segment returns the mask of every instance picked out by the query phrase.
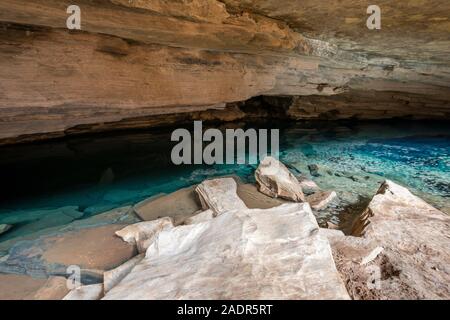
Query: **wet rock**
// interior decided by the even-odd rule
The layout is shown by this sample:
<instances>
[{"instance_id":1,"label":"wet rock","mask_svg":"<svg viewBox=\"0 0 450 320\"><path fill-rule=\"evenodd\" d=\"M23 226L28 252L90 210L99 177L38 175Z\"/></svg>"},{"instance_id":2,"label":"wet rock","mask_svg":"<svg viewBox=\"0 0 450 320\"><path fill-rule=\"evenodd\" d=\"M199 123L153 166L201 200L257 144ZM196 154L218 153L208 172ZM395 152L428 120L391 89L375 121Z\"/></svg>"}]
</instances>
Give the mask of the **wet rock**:
<instances>
[{"instance_id":1,"label":"wet rock","mask_svg":"<svg viewBox=\"0 0 450 320\"><path fill-rule=\"evenodd\" d=\"M300 177L299 179L302 190L305 195L310 195L315 193L320 190L320 188L315 182L304 177Z\"/></svg>"},{"instance_id":2,"label":"wet rock","mask_svg":"<svg viewBox=\"0 0 450 320\"><path fill-rule=\"evenodd\" d=\"M104 290L105 294L118 284L125 276L129 274L136 265L141 262L145 255L143 252L120 266L112 270L108 271L104 273Z\"/></svg>"},{"instance_id":3,"label":"wet rock","mask_svg":"<svg viewBox=\"0 0 450 320\"><path fill-rule=\"evenodd\" d=\"M291 203L270 209L246 209L223 213L215 218L203 223L177 227L161 232L155 241L149 248L144 259L118 284L105 295L104 299L112 300L133 299L349 299L348 295L333 262L328 240L320 234L317 223L308 205Z\"/></svg>"},{"instance_id":4,"label":"wet rock","mask_svg":"<svg viewBox=\"0 0 450 320\"><path fill-rule=\"evenodd\" d=\"M145 200L135 205L134 210L141 219L147 221L155 220L164 217L169 217L173 218L175 223L191 216L203 208L195 191L195 187L189 187L177 191L168 195L163 195Z\"/></svg>"},{"instance_id":5,"label":"wet rock","mask_svg":"<svg viewBox=\"0 0 450 320\"><path fill-rule=\"evenodd\" d=\"M48 281L44 278L33 278L27 275L7 274L0 273L0 300L20 300L27 299L31 295L35 293Z\"/></svg>"},{"instance_id":6,"label":"wet rock","mask_svg":"<svg viewBox=\"0 0 450 320\"><path fill-rule=\"evenodd\" d=\"M103 288L103 284L93 284L95 285L82 286L76 289L70 291L63 299L64 300L100 300L103 296L104 293Z\"/></svg>"},{"instance_id":7,"label":"wet rock","mask_svg":"<svg viewBox=\"0 0 450 320\"><path fill-rule=\"evenodd\" d=\"M336 192L332 191L319 191L315 193L306 197L306 203L307 201L310 205L312 209L317 211L325 209L330 203L336 199L337 199L337 195Z\"/></svg>"},{"instance_id":8,"label":"wet rock","mask_svg":"<svg viewBox=\"0 0 450 320\"><path fill-rule=\"evenodd\" d=\"M274 198L281 198L297 202L304 202L305 199L300 182L297 179L286 167L286 166L276 159L272 157L267 157L263 159L255 172L255 176L260 192Z\"/></svg>"},{"instance_id":9,"label":"wet rock","mask_svg":"<svg viewBox=\"0 0 450 320\"><path fill-rule=\"evenodd\" d=\"M237 194L237 182L232 178L220 178L218 179L208 180L204 181L195 189L198 194L204 210L210 209L217 215L233 210L240 210L247 209L247 207Z\"/></svg>"},{"instance_id":10,"label":"wet rock","mask_svg":"<svg viewBox=\"0 0 450 320\"><path fill-rule=\"evenodd\" d=\"M146 251L148 247L153 241L156 236L163 230L173 228L173 221L170 217L166 217L157 220L151 221L142 222L130 225L116 232L115 234L120 237L126 242L137 246L138 252L142 253Z\"/></svg>"},{"instance_id":11,"label":"wet rock","mask_svg":"<svg viewBox=\"0 0 450 320\"><path fill-rule=\"evenodd\" d=\"M314 177L319 177L320 175L319 170L319 166L316 164L312 164L308 165L308 167L310 174Z\"/></svg>"},{"instance_id":12,"label":"wet rock","mask_svg":"<svg viewBox=\"0 0 450 320\"><path fill-rule=\"evenodd\" d=\"M27 299L34 300L62 300L69 292L67 285L67 279L63 277L50 277L41 288L34 293L27 297Z\"/></svg>"},{"instance_id":13,"label":"wet rock","mask_svg":"<svg viewBox=\"0 0 450 320\"><path fill-rule=\"evenodd\" d=\"M135 256L137 252L136 246L128 244L114 234L115 232L125 227L125 225L117 224L103 226L83 229L72 231L68 231L60 234L54 235L43 236L35 240L25 240L17 242L10 250L6 260L0 263L0 272L23 274L28 274L37 277L47 277L50 275L66 275L67 267L71 265L75 265L79 266L81 270L109 270L116 267ZM86 280L82 275L81 283L92 283L93 277L87 272Z\"/></svg>"},{"instance_id":14,"label":"wet rock","mask_svg":"<svg viewBox=\"0 0 450 320\"><path fill-rule=\"evenodd\" d=\"M345 281L350 295L356 299L450 299L450 239L449 235L450 225L450 217L433 207L414 195L407 189L391 181L385 181L364 212L354 225L353 234L361 237L352 236L330 239L337 267ZM373 271L381 277L375 279Z\"/></svg>"},{"instance_id":15,"label":"wet rock","mask_svg":"<svg viewBox=\"0 0 450 320\"><path fill-rule=\"evenodd\" d=\"M0 224L0 235L4 233L5 233L12 228L12 225L4 224Z\"/></svg>"}]
</instances>

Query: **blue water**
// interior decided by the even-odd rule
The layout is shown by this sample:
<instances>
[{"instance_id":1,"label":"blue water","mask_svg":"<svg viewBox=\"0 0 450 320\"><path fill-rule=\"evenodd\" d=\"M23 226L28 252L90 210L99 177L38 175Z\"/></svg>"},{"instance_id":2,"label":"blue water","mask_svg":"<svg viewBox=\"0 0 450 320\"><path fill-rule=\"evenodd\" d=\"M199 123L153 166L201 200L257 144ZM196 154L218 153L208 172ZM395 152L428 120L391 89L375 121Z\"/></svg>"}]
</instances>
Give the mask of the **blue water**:
<instances>
[{"instance_id":1,"label":"blue water","mask_svg":"<svg viewBox=\"0 0 450 320\"><path fill-rule=\"evenodd\" d=\"M170 132L148 132L140 131L121 134L110 134L92 137L86 137L29 145L1 148L0 177L3 185L0 197L0 225L6 215L25 215L31 211L69 206L76 206L84 213L83 218L118 207L135 203L156 194L173 192L178 189L198 183L207 178L232 174L240 176L243 180L253 182L254 165L227 165L205 166L200 165L176 166L171 164L170 153L174 144L170 142ZM297 173L310 177L307 164L318 164L323 170L317 181L323 187L337 189L350 203L353 195L372 194L376 183L388 178L403 184L432 204L446 211L450 206L450 131L448 123L421 123L417 122L401 123L388 122L351 125L333 124L309 124L299 123L282 126L280 133L280 159ZM258 125L267 128L281 126L272 124ZM7 233L0 237L0 241L8 239ZM342 175L350 178L342 181Z\"/></svg>"}]
</instances>

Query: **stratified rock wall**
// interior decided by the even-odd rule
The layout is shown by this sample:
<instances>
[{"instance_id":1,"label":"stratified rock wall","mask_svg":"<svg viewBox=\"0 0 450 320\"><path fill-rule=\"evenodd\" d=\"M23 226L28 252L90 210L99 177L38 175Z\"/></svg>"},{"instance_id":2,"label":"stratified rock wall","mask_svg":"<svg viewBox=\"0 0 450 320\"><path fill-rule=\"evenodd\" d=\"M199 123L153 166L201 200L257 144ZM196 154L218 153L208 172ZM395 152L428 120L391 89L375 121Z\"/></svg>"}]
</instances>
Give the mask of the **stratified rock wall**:
<instances>
[{"instance_id":1,"label":"stratified rock wall","mask_svg":"<svg viewBox=\"0 0 450 320\"><path fill-rule=\"evenodd\" d=\"M67 7L73 3L68 0L1 0L0 5L0 144L64 135L76 127L99 128L105 123L122 123L134 118L133 126L148 125L149 121L139 122L140 118L165 114L178 114L213 109L224 109L224 105L258 96L298 96L288 113L292 119L341 118L375 119L395 117L428 118L448 118L450 60L448 35L450 30L449 2L441 0L432 1L435 6L414 3L404 4L382 1L378 4L383 8L383 30L370 31L365 26L367 5L347 0L317 6L314 1L284 1L152 0L80 0L76 3L81 9L81 31L68 31L66 25ZM170 116L175 122L179 117Z\"/></svg>"}]
</instances>

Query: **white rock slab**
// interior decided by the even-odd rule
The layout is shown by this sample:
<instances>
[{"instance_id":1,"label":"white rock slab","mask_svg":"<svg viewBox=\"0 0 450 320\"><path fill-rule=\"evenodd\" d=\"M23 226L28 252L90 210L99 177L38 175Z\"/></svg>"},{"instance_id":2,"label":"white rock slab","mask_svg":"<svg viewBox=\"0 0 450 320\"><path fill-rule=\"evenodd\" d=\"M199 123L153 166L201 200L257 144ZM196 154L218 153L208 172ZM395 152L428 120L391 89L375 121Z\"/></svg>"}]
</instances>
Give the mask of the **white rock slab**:
<instances>
[{"instance_id":1,"label":"white rock slab","mask_svg":"<svg viewBox=\"0 0 450 320\"><path fill-rule=\"evenodd\" d=\"M348 285L348 290L355 299L450 299L450 217L414 195L407 189L393 182L388 180L381 187L357 222L354 226L353 234L363 237L346 237L329 239L336 257L337 266ZM378 270L382 276L377 289L371 288L366 284L372 270Z\"/></svg>"},{"instance_id":2,"label":"white rock slab","mask_svg":"<svg viewBox=\"0 0 450 320\"><path fill-rule=\"evenodd\" d=\"M70 291L63 299L64 300L99 300L102 298L103 294L103 284L96 284L92 285L82 286L76 289Z\"/></svg>"},{"instance_id":3,"label":"white rock slab","mask_svg":"<svg viewBox=\"0 0 450 320\"><path fill-rule=\"evenodd\" d=\"M337 195L336 192L332 191L317 191L317 192L313 194L306 197L306 201L310 204L311 208L318 211L327 208L330 203L336 199L337 199Z\"/></svg>"},{"instance_id":4,"label":"white rock slab","mask_svg":"<svg viewBox=\"0 0 450 320\"><path fill-rule=\"evenodd\" d=\"M297 202L305 202L305 197L300 183L297 179L286 167L286 166L276 159L272 157L266 157L261 162L255 173L255 178L258 184L259 191L273 198L281 198Z\"/></svg>"},{"instance_id":5,"label":"white rock slab","mask_svg":"<svg viewBox=\"0 0 450 320\"><path fill-rule=\"evenodd\" d=\"M117 236L121 237L125 241L131 244L136 244L139 253L144 253L152 242L153 242L158 233L163 230L173 228L173 221L170 217L166 217L156 220L137 223L126 227L125 228L115 232Z\"/></svg>"},{"instance_id":6,"label":"white rock slab","mask_svg":"<svg viewBox=\"0 0 450 320\"><path fill-rule=\"evenodd\" d=\"M286 204L272 209L246 209L224 213L213 219L197 224L181 226L160 232L152 245L148 249L145 257L120 283L107 293L104 299L118 300L125 299L349 299L347 291L335 267L328 240L319 233L319 228L308 204Z\"/></svg>"},{"instance_id":7,"label":"white rock slab","mask_svg":"<svg viewBox=\"0 0 450 320\"><path fill-rule=\"evenodd\" d=\"M198 194L204 210L210 209L217 215L234 210L243 210L248 208L239 197L237 193L237 186L236 181L232 178L220 178L218 179L206 180L196 187L196 191Z\"/></svg>"},{"instance_id":8,"label":"white rock slab","mask_svg":"<svg viewBox=\"0 0 450 320\"><path fill-rule=\"evenodd\" d=\"M112 270L103 273L104 279L104 292L107 293L122 280L125 276L129 274L134 267L144 258L145 254L141 254L137 256L126 262L120 266Z\"/></svg>"}]
</instances>

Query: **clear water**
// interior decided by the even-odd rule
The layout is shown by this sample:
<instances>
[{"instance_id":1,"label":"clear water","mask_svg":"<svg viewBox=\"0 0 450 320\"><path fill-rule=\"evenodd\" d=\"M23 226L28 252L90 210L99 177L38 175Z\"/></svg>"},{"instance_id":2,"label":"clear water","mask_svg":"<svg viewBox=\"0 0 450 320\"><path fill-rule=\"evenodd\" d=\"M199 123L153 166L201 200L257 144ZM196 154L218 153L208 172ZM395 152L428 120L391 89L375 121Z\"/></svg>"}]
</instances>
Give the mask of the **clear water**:
<instances>
[{"instance_id":1,"label":"clear water","mask_svg":"<svg viewBox=\"0 0 450 320\"><path fill-rule=\"evenodd\" d=\"M0 176L3 186L0 195L0 225L4 216L25 216L31 212L68 206L77 206L83 213L83 218L117 207L136 203L155 194L168 193L213 177L234 174L247 181L253 181L254 165L175 166L170 163L170 153L174 144L170 142L170 132L159 133L139 131L127 133L78 138L37 144L0 148ZM370 122L350 125L336 124L311 124L299 123L284 125L280 132L281 160L288 165L298 174L309 176L308 164L317 164L321 169L319 177L314 177L321 187L338 191L342 205L351 203L360 197L367 197L375 192L379 182L388 178L403 184L435 206L447 212L450 207L450 130L448 123L393 122L379 123ZM258 124L262 128L280 127L280 124ZM0 236L0 242L11 238L8 232ZM14 227L19 230L31 222L25 221ZM329 210L326 215L338 215ZM14 236L21 235L15 231Z\"/></svg>"}]
</instances>

